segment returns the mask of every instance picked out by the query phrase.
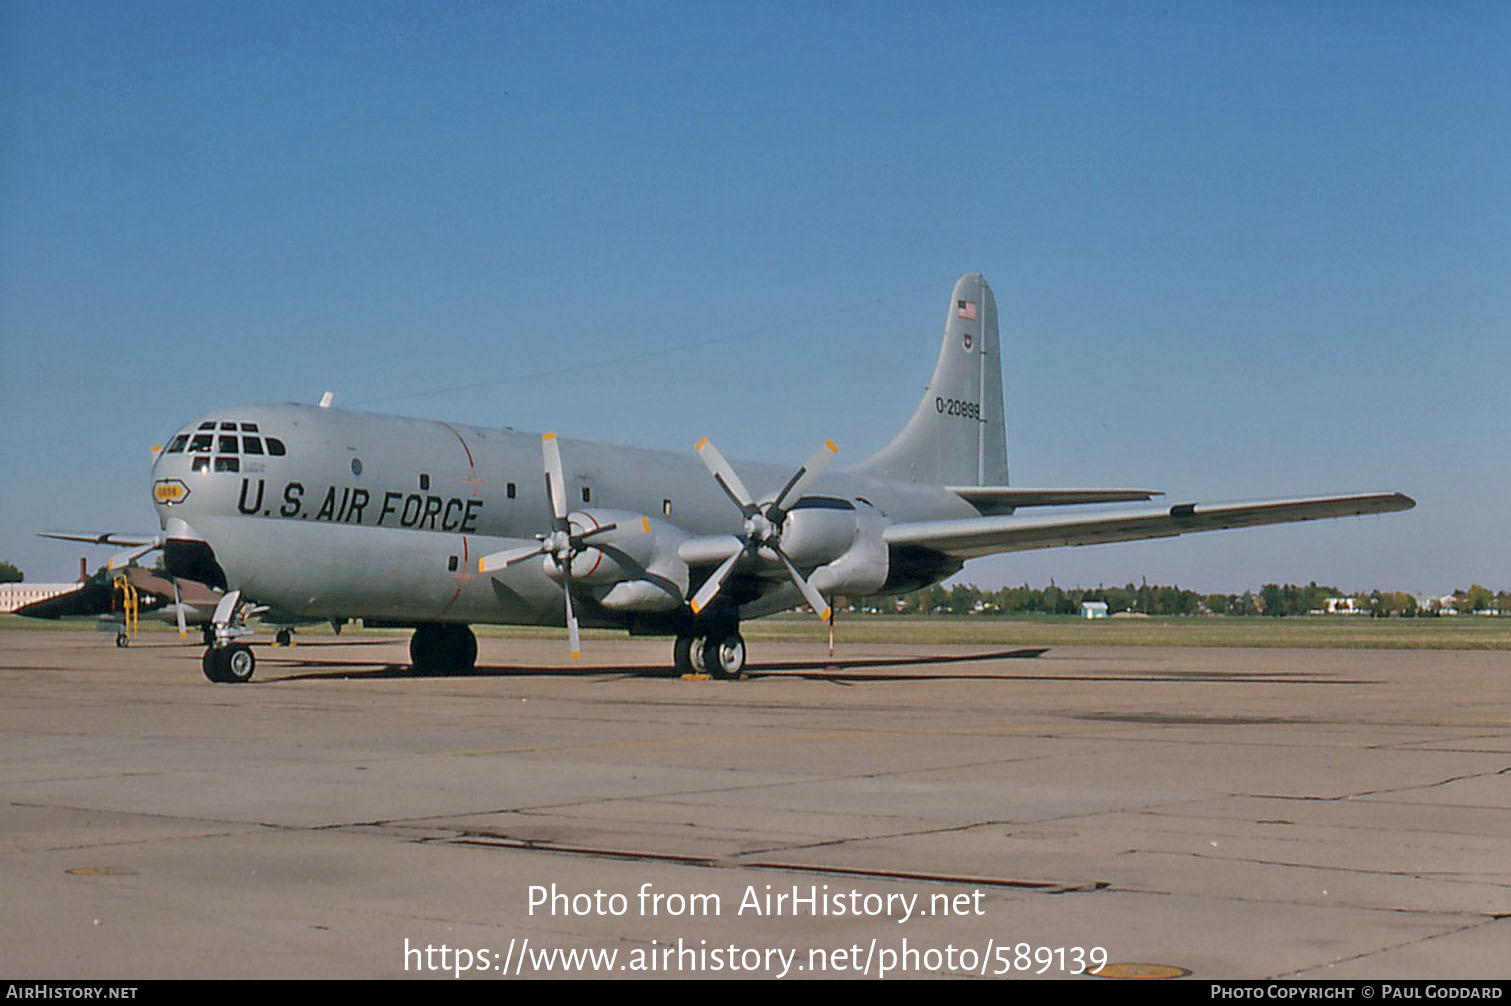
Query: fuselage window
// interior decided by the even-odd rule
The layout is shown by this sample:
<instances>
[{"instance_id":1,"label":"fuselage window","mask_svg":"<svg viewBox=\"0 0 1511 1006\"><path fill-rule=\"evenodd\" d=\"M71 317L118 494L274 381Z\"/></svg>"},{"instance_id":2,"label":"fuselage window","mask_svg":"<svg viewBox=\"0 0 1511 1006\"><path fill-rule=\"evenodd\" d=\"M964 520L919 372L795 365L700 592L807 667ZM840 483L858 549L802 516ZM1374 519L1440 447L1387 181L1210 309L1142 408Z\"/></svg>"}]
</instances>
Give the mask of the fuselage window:
<instances>
[{"instance_id":1,"label":"fuselage window","mask_svg":"<svg viewBox=\"0 0 1511 1006\"><path fill-rule=\"evenodd\" d=\"M223 453L235 454L238 450L238 437L222 435L219 438L219 451Z\"/></svg>"},{"instance_id":2,"label":"fuselage window","mask_svg":"<svg viewBox=\"0 0 1511 1006\"><path fill-rule=\"evenodd\" d=\"M588 486L583 486L581 490L582 503L591 503L591 488Z\"/></svg>"},{"instance_id":3,"label":"fuselage window","mask_svg":"<svg viewBox=\"0 0 1511 1006\"><path fill-rule=\"evenodd\" d=\"M506 486L506 494L507 498L512 499L516 498L516 484L510 481Z\"/></svg>"},{"instance_id":4,"label":"fuselage window","mask_svg":"<svg viewBox=\"0 0 1511 1006\"><path fill-rule=\"evenodd\" d=\"M243 453L261 455L264 453L261 439L257 437L242 436Z\"/></svg>"},{"instance_id":5,"label":"fuselage window","mask_svg":"<svg viewBox=\"0 0 1511 1006\"><path fill-rule=\"evenodd\" d=\"M166 453L178 453L183 451L190 438L188 434L178 434L173 440Z\"/></svg>"},{"instance_id":6,"label":"fuselage window","mask_svg":"<svg viewBox=\"0 0 1511 1006\"><path fill-rule=\"evenodd\" d=\"M421 473L419 476L419 487L421 491L429 490L430 486L430 476L426 473Z\"/></svg>"},{"instance_id":7,"label":"fuselage window","mask_svg":"<svg viewBox=\"0 0 1511 1006\"><path fill-rule=\"evenodd\" d=\"M188 449L193 452L206 452L211 450L213 442L213 435L206 433L196 433Z\"/></svg>"},{"instance_id":8,"label":"fuselage window","mask_svg":"<svg viewBox=\"0 0 1511 1006\"><path fill-rule=\"evenodd\" d=\"M215 463L214 470L218 472L239 472L239 459L236 457L215 457Z\"/></svg>"},{"instance_id":9,"label":"fuselage window","mask_svg":"<svg viewBox=\"0 0 1511 1006\"><path fill-rule=\"evenodd\" d=\"M664 498L662 504L663 514L669 516L672 511L672 501L668 498Z\"/></svg>"},{"instance_id":10,"label":"fuselage window","mask_svg":"<svg viewBox=\"0 0 1511 1006\"><path fill-rule=\"evenodd\" d=\"M210 469L210 458L207 456L198 456L193 459L192 468L192 472L208 472Z\"/></svg>"},{"instance_id":11,"label":"fuselage window","mask_svg":"<svg viewBox=\"0 0 1511 1006\"><path fill-rule=\"evenodd\" d=\"M448 569L451 573L457 571L459 563L458 557L455 555L449 556Z\"/></svg>"},{"instance_id":12,"label":"fuselage window","mask_svg":"<svg viewBox=\"0 0 1511 1006\"><path fill-rule=\"evenodd\" d=\"M267 437L266 439L267 454L274 456L283 456L286 452L283 442L277 438Z\"/></svg>"}]
</instances>

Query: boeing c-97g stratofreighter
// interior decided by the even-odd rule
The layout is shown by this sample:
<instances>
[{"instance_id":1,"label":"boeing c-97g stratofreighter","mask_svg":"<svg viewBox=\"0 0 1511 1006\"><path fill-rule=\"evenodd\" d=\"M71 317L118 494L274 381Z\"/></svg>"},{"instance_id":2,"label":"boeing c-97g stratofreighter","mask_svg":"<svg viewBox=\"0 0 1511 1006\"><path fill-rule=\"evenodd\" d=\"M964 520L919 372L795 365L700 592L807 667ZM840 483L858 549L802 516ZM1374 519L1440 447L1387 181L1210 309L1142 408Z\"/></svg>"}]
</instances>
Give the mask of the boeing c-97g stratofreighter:
<instances>
[{"instance_id":1,"label":"boeing c-97g stratofreighter","mask_svg":"<svg viewBox=\"0 0 1511 1006\"><path fill-rule=\"evenodd\" d=\"M830 597L913 591L953 574L970 558L999 552L1174 536L1191 532L1404 510L1415 504L1401 493L1366 493L1252 502L1103 509L1060 516L1024 516L1021 508L1145 501L1159 493L1135 489L1038 489L1009 487L996 302L982 276L962 276L951 294L938 361L924 397L901 432L881 452L846 471L828 471L837 448L829 441L796 472L764 464L730 464L706 438L691 452L652 451L523 433L293 404L246 405L216 410L187 424L156 457L152 492L162 533L110 541L162 548L168 573L223 589L204 669L212 681L248 681L255 666L240 613L248 600L309 618L363 618L370 624L412 627L411 657L420 669L471 668L477 655L471 622L566 626L576 656L579 624L675 637L675 666L732 678L746 663L739 622L806 603L827 618Z\"/></svg>"}]
</instances>

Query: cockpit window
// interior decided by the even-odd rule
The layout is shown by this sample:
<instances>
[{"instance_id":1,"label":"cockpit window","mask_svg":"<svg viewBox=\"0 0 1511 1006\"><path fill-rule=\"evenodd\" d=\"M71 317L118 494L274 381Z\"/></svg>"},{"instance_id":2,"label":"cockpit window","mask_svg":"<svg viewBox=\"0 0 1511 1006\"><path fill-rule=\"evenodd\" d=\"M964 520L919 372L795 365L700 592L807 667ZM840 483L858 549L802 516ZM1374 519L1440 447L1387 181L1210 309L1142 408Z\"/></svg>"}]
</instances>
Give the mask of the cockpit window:
<instances>
[{"instance_id":1,"label":"cockpit window","mask_svg":"<svg viewBox=\"0 0 1511 1006\"><path fill-rule=\"evenodd\" d=\"M274 456L282 456L286 454L285 446L281 440L271 437L265 438L268 454Z\"/></svg>"},{"instance_id":2,"label":"cockpit window","mask_svg":"<svg viewBox=\"0 0 1511 1006\"><path fill-rule=\"evenodd\" d=\"M236 453L238 449L238 439L234 436L221 435L219 438L219 451L223 453Z\"/></svg>"},{"instance_id":3,"label":"cockpit window","mask_svg":"<svg viewBox=\"0 0 1511 1006\"><path fill-rule=\"evenodd\" d=\"M251 432L255 433L260 431L256 423L246 423L244 422L240 424L240 429L244 432Z\"/></svg>"},{"instance_id":4,"label":"cockpit window","mask_svg":"<svg viewBox=\"0 0 1511 1006\"><path fill-rule=\"evenodd\" d=\"M243 453L260 455L264 453L262 443L259 437L245 436L241 437L243 448Z\"/></svg>"},{"instance_id":5,"label":"cockpit window","mask_svg":"<svg viewBox=\"0 0 1511 1006\"><path fill-rule=\"evenodd\" d=\"M214 438L212 434L204 433L195 434L188 449L193 452L208 452L212 447Z\"/></svg>"},{"instance_id":6,"label":"cockpit window","mask_svg":"<svg viewBox=\"0 0 1511 1006\"><path fill-rule=\"evenodd\" d=\"M217 472L239 472L239 458L235 457L222 457L216 456L213 469Z\"/></svg>"},{"instance_id":7,"label":"cockpit window","mask_svg":"<svg viewBox=\"0 0 1511 1006\"><path fill-rule=\"evenodd\" d=\"M210 469L210 458L207 456L198 456L193 459L192 468L192 472L208 472Z\"/></svg>"},{"instance_id":8,"label":"cockpit window","mask_svg":"<svg viewBox=\"0 0 1511 1006\"><path fill-rule=\"evenodd\" d=\"M224 430L235 431L237 427L236 423L230 422L220 422L220 429Z\"/></svg>"},{"instance_id":9,"label":"cockpit window","mask_svg":"<svg viewBox=\"0 0 1511 1006\"><path fill-rule=\"evenodd\" d=\"M167 453L177 453L182 452L190 438L188 434L179 434L175 436L167 450Z\"/></svg>"},{"instance_id":10,"label":"cockpit window","mask_svg":"<svg viewBox=\"0 0 1511 1006\"><path fill-rule=\"evenodd\" d=\"M199 424L198 429L201 430L211 430L215 429L215 421L206 421Z\"/></svg>"}]
</instances>

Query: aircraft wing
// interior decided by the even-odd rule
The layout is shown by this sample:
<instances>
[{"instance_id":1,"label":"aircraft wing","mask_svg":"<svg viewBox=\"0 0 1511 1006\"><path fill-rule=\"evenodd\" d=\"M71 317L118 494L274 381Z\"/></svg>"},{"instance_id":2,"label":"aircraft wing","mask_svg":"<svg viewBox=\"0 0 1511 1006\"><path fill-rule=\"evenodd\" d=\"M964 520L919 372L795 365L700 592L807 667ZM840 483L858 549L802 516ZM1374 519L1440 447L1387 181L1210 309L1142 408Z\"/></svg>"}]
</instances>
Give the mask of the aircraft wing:
<instances>
[{"instance_id":1,"label":"aircraft wing","mask_svg":"<svg viewBox=\"0 0 1511 1006\"><path fill-rule=\"evenodd\" d=\"M133 533L52 530L37 532L38 536L62 540L83 542L92 544L137 547L159 544L161 540L161 532Z\"/></svg>"},{"instance_id":2,"label":"aircraft wing","mask_svg":"<svg viewBox=\"0 0 1511 1006\"><path fill-rule=\"evenodd\" d=\"M16 609L15 614L31 618L58 619L63 617L92 616L112 611L113 591L108 584L96 581L80 584L76 589L69 592L29 603Z\"/></svg>"},{"instance_id":3,"label":"aircraft wing","mask_svg":"<svg viewBox=\"0 0 1511 1006\"><path fill-rule=\"evenodd\" d=\"M1136 509L1113 514L1103 513L1048 517L997 516L894 524L885 530L885 541L892 547L915 546L963 559L1004 552L1171 537L1188 533L1400 511L1412 508L1416 501L1400 493L1363 493L1347 495L1208 504L1187 503L1166 507Z\"/></svg>"}]
</instances>

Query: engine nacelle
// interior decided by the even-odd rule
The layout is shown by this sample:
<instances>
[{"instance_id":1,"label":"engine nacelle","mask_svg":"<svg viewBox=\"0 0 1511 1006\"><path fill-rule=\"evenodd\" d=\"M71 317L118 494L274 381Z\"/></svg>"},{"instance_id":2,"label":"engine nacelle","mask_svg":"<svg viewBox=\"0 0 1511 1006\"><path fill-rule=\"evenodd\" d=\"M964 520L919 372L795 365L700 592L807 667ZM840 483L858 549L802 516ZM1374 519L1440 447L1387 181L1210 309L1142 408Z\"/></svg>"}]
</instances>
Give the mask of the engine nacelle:
<instances>
[{"instance_id":1,"label":"engine nacelle","mask_svg":"<svg viewBox=\"0 0 1511 1006\"><path fill-rule=\"evenodd\" d=\"M878 592L888 579L890 553L884 537L884 531L890 521L868 503L857 501L853 510L852 535L848 547L834 559L816 569L809 578L811 584L825 595L864 595ZM784 552L787 538L784 530Z\"/></svg>"},{"instance_id":2,"label":"engine nacelle","mask_svg":"<svg viewBox=\"0 0 1511 1006\"><path fill-rule=\"evenodd\" d=\"M677 554L677 546L689 535L674 525L636 512L596 508L569 512L568 519L573 535L586 535L613 524L613 529L592 536L583 551L572 557L571 574L574 583L591 587L595 599L605 608L618 611L666 611L681 606L689 588L689 569ZM546 574L559 581L561 575L554 560L547 555L543 563Z\"/></svg>"},{"instance_id":3,"label":"engine nacelle","mask_svg":"<svg viewBox=\"0 0 1511 1006\"><path fill-rule=\"evenodd\" d=\"M785 516L780 538L782 551L800 568L810 568L831 562L842 556L855 545L859 523L859 507L866 505L835 497L807 496L796 502ZM773 554L769 559L777 561Z\"/></svg>"}]
</instances>

